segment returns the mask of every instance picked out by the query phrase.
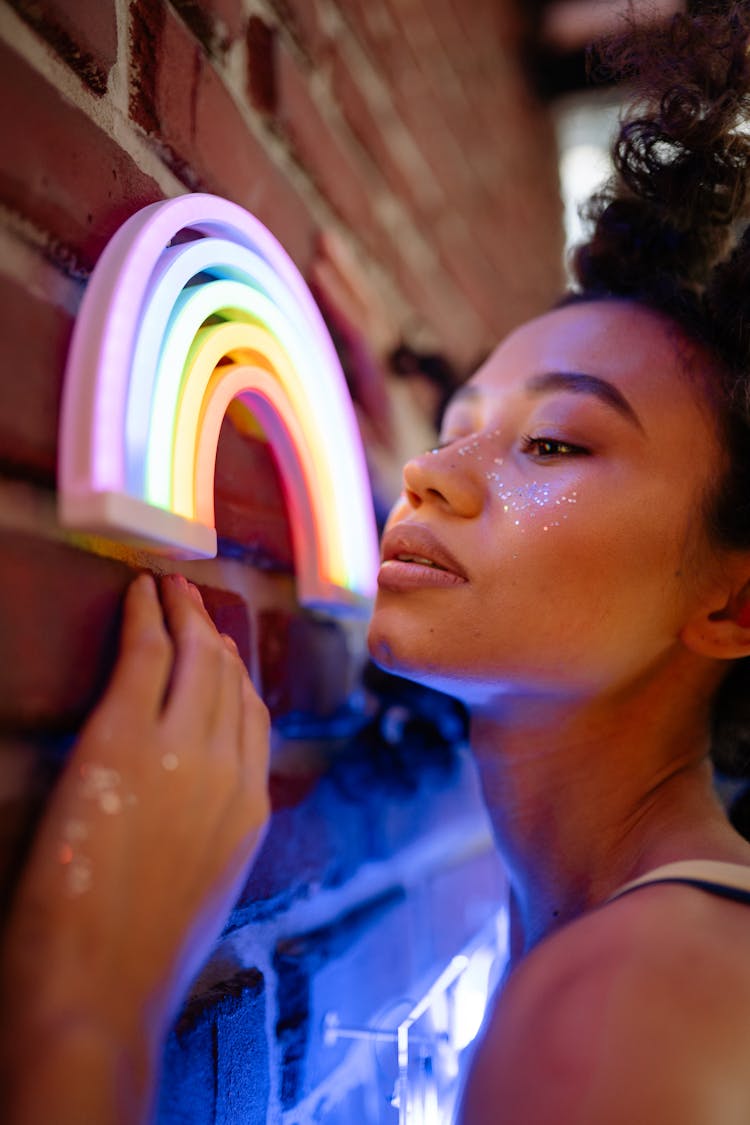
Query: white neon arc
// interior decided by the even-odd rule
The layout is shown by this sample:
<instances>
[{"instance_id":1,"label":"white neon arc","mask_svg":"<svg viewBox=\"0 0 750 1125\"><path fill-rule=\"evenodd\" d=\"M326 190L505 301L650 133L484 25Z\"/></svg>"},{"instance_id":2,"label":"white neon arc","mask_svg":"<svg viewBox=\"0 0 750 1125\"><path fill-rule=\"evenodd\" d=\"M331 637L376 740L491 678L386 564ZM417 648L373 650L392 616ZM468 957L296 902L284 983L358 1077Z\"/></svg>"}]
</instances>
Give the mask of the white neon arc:
<instances>
[{"instance_id":1,"label":"white neon arc","mask_svg":"<svg viewBox=\"0 0 750 1125\"><path fill-rule=\"evenodd\" d=\"M269 260L309 321L315 325L331 371L336 371L345 385L336 354L314 301L291 259L261 222L236 204L200 192L148 205L129 218L110 239L96 266L96 283L85 290L71 342L66 370L61 419L62 430L70 436L61 452L59 471L62 490L87 492L92 484L100 490L118 490L125 474L123 439L130 369L137 328L150 295L152 273L161 255L179 231L188 228L204 235L230 239Z\"/></svg>"}]
</instances>

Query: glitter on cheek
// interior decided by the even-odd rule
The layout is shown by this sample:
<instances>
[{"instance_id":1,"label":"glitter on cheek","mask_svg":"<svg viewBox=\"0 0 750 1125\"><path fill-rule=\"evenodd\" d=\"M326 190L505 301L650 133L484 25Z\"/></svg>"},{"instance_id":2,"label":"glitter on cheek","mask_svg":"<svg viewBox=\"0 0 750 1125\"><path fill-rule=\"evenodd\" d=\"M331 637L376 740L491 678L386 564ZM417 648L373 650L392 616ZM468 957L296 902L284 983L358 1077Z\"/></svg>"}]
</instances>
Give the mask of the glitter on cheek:
<instances>
[{"instance_id":1,"label":"glitter on cheek","mask_svg":"<svg viewBox=\"0 0 750 1125\"><path fill-rule=\"evenodd\" d=\"M577 502L577 492L573 491L554 498L552 485L548 482L531 481L527 485L516 487L507 487L496 471L485 472L485 478L495 485L494 492L502 504L502 512L514 514L513 525L524 531L523 521L519 517L534 518L538 512L548 517L550 507L564 508ZM560 526L561 520L567 518L568 511L557 511L558 518L553 520L547 518L542 531L548 531L552 528Z\"/></svg>"}]
</instances>

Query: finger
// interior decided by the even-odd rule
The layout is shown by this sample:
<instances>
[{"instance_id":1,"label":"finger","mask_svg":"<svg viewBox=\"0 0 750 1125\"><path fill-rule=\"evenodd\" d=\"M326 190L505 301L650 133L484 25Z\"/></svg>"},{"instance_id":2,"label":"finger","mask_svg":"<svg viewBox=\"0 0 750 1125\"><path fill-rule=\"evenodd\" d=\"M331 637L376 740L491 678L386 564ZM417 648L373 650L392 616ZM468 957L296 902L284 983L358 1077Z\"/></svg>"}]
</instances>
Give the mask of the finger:
<instances>
[{"instance_id":1,"label":"finger","mask_svg":"<svg viewBox=\"0 0 750 1125\"><path fill-rule=\"evenodd\" d=\"M165 624L153 576L144 572L132 582L126 593L118 657L108 686L95 712L124 708L130 715L134 712L150 719L160 712L172 668L173 649Z\"/></svg>"},{"instance_id":2,"label":"finger","mask_svg":"<svg viewBox=\"0 0 750 1125\"><path fill-rule=\"evenodd\" d=\"M270 753L270 717L267 707L257 692L249 676L246 673L242 680L241 751L243 766L243 775L252 792L267 799L267 793Z\"/></svg>"},{"instance_id":3,"label":"finger","mask_svg":"<svg viewBox=\"0 0 750 1125\"><path fill-rule=\"evenodd\" d=\"M242 718L243 700L242 681L246 671L233 639L221 633L220 638L222 646L221 668L218 687L218 696L212 740L217 755L224 756L237 771L241 768L242 758L241 754L243 722Z\"/></svg>"},{"instance_id":4,"label":"finger","mask_svg":"<svg viewBox=\"0 0 750 1125\"><path fill-rule=\"evenodd\" d=\"M220 695L223 646L217 630L204 610L197 605L186 581L181 575L171 575L162 581L161 592L165 615L175 650L173 674L164 711L165 722L177 730L182 730L188 739L195 736L205 739L211 734Z\"/></svg>"}]
</instances>

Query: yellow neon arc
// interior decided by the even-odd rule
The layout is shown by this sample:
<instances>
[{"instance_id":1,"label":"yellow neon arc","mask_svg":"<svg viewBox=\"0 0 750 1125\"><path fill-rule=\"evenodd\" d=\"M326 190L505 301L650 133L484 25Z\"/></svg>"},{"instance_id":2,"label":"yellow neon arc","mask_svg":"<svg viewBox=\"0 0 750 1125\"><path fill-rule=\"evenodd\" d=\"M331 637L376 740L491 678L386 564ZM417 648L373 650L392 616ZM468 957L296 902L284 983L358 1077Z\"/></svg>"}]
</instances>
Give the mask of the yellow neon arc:
<instances>
[{"instance_id":1,"label":"yellow neon arc","mask_svg":"<svg viewBox=\"0 0 750 1125\"><path fill-rule=\"evenodd\" d=\"M197 482L212 480L220 428L229 402L239 396L259 420L277 454L292 529L295 557L313 557L317 548L317 528L332 516L323 493L314 487L315 471L306 444L304 431L292 413L284 410L285 395L282 387L268 371L259 367L229 365L215 371L205 399L199 442L195 453ZM317 584L317 601L322 603L329 597L331 588L348 586L349 576L346 572L346 562L339 551L338 558L328 551L320 558L314 580ZM198 504L206 509L213 506L213 488L199 495Z\"/></svg>"},{"instance_id":2,"label":"yellow neon arc","mask_svg":"<svg viewBox=\"0 0 750 1125\"><path fill-rule=\"evenodd\" d=\"M245 391L252 390L256 384L240 385L235 375L238 364L244 371L264 372L263 391L265 399L278 406L284 402L290 415L286 431L296 436L294 445L306 495L311 499L319 527L330 520L334 501L332 452L315 432L305 432L295 419L305 416L306 400L298 376L287 355L274 338L259 325L230 322L202 329L192 350L176 415L171 458L165 443L154 442L154 446L169 465L173 510L213 527L214 519L213 473L221 420L231 400ZM321 544L321 566L330 582L347 584L349 567L331 539ZM234 364L218 365L223 358L234 359ZM213 441L213 452L206 454Z\"/></svg>"}]
</instances>

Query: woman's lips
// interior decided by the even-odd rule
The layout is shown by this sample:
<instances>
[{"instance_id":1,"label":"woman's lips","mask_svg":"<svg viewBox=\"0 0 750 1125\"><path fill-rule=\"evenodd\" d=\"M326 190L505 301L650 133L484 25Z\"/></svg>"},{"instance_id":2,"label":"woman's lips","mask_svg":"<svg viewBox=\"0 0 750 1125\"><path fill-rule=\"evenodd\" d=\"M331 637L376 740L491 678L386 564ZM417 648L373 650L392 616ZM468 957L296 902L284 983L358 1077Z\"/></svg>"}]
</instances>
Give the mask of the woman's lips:
<instances>
[{"instance_id":1,"label":"woman's lips","mask_svg":"<svg viewBox=\"0 0 750 1125\"><path fill-rule=\"evenodd\" d=\"M381 589L398 590L426 587L447 587L464 584L468 579L465 571L429 528L417 524L399 523L387 530L383 538L381 552L382 561L378 577L378 584Z\"/></svg>"}]
</instances>

